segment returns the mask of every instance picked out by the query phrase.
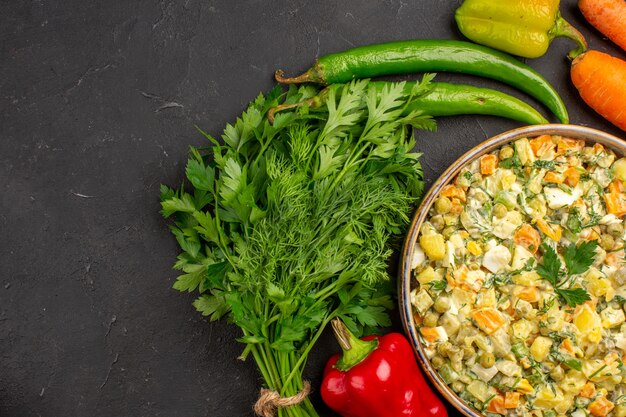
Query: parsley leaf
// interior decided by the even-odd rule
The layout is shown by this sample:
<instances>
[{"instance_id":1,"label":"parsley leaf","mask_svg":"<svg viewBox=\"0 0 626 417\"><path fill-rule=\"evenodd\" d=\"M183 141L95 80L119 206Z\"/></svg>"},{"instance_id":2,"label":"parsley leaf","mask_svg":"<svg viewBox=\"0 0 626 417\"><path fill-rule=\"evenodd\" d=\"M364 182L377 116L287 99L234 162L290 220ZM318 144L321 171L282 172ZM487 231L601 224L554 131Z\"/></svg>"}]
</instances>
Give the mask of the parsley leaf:
<instances>
[{"instance_id":1,"label":"parsley leaf","mask_svg":"<svg viewBox=\"0 0 626 417\"><path fill-rule=\"evenodd\" d=\"M587 271L593 263L597 245L596 241L584 242L577 246L573 244L568 245L564 250L563 255L566 271L561 270L563 266L556 251L550 246L546 244L542 244L543 256L543 263L538 266L537 272L540 276L551 284L557 294L568 306L573 307L591 299L586 290L582 288L577 288L563 287L572 281L572 276L581 274ZM565 275L566 279L562 279Z\"/></svg>"},{"instance_id":2,"label":"parsley leaf","mask_svg":"<svg viewBox=\"0 0 626 417\"><path fill-rule=\"evenodd\" d=\"M597 241L593 240L584 242L577 246L574 244L569 245L565 250L564 258L569 275L576 275L587 271L594 261L595 251L598 245Z\"/></svg>"},{"instance_id":3,"label":"parsley leaf","mask_svg":"<svg viewBox=\"0 0 626 417\"><path fill-rule=\"evenodd\" d=\"M580 304L584 303L586 301L590 300L590 296L585 289L581 288L572 288L568 289L557 289L556 291L559 296L565 301L568 306L573 307Z\"/></svg>"},{"instance_id":4,"label":"parsley leaf","mask_svg":"<svg viewBox=\"0 0 626 417\"><path fill-rule=\"evenodd\" d=\"M543 254L543 263L538 265L537 269L537 273L544 279L551 283L555 287L556 287L561 275L561 270L562 264L555 250L550 246L546 244L542 244Z\"/></svg>"}]
</instances>

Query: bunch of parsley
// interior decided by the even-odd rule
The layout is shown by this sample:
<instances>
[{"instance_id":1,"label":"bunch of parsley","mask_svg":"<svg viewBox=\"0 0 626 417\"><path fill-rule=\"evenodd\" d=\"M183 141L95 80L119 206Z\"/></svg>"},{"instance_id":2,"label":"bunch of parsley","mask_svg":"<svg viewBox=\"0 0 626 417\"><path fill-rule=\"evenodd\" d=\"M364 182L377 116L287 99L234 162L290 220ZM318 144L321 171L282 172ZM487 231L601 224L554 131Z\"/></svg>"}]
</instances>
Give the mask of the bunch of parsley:
<instances>
[{"instance_id":1,"label":"bunch of parsley","mask_svg":"<svg viewBox=\"0 0 626 417\"><path fill-rule=\"evenodd\" d=\"M278 114L273 124L268 122L267 113L274 106L305 101L319 93L314 87L291 88L286 94L277 88L266 96L260 95L236 121L225 129L222 143L202 132L213 144L206 148L191 148L186 170L188 185L175 190L163 185L161 189L162 215L175 218L170 227L182 250L174 267L183 272L174 284L176 290L200 293L193 306L213 321L225 316L242 329L243 359L252 354L267 387L285 396L294 395L303 389L303 372L309 352L332 318L339 317L357 334L391 324L386 310L392 307L388 282L387 263L392 238L402 234L408 224L410 211L424 189L418 153L413 153L413 127L434 129L433 119L418 112L407 113L406 108L413 97L427 90L430 77L425 77L408 96L404 91L404 83L390 84L381 90L364 81L330 87L324 105L315 109L304 107ZM298 405L278 410L280 416L318 416L308 399Z\"/></svg>"}]
</instances>

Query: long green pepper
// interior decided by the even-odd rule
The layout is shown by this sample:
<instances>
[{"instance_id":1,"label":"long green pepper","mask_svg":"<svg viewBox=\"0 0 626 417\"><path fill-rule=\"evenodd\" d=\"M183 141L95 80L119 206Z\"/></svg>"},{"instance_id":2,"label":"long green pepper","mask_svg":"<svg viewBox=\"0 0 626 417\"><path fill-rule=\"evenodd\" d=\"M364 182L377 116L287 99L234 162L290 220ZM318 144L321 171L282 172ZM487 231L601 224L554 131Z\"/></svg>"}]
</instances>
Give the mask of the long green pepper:
<instances>
[{"instance_id":1,"label":"long green pepper","mask_svg":"<svg viewBox=\"0 0 626 417\"><path fill-rule=\"evenodd\" d=\"M469 85L434 82L429 84L426 90L414 96L404 111L404 116L416 110L433 117L464 115L489 115L507 118L529 124L544 124L549 122L542 115L529 105L512 96L492 89L475 87ZM323 90L320 94L303 102L278 106L267 113L271 122L277 112L306 105L314 109L323 106L331 88L337 88L341 85L333 85ZM380 92L390 83L381 81L373 81L369 83ZM414 82L405 82L404 92L408 97L418 83Z\"/></svg>"},{"instance_id":2,"label":"long green pepper","mask_svg":"<svg viewBox=\"0 0 626 417\"><path fill-rule=\"evenodd\" d=\"M440 71L470 74L497 80L512 86L534 97L552 111L562 123L569 123L567 110L559 95L546 79L529 66L506 54L487 47L467 42L451 40L410 40L377 44L350 49L345 51L320 57L314 65L304 73L295 77L284 77L283 70L277 70L275 76L277 81L283 83L300 83L311 82L325 85L348 82L355 79L420 72L436 72Z\"/></svg>"}]
</instances>

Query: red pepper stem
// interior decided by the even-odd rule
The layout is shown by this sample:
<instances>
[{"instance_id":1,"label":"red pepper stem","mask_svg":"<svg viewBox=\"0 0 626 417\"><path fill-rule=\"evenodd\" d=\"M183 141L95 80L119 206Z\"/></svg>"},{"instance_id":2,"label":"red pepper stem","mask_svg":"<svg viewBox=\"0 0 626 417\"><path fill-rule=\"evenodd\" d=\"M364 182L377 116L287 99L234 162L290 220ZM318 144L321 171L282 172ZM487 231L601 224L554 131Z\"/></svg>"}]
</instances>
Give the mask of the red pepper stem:
<instances>
[{"instance_id":1,"label":"red pepper stem","mask_svg":"<svg viewBox=\"0 0 626 417\"><path fill-rule=\"evenodd\" d=\"M557 16L555 24L549 33L552 40L556 37L563 36L571 39L577 43L578 47L572 50L568 54L568 58L573 59L587 50L588 46L587 42L583 35L573 26L563 18L559 12Z\"/></svg>"},{"instance_id":2,"label":"red pepper stem","mask_svg":"<svg viewBox=\"0 0 626 417\"><path fill-rule=\"evenodd\" d=\"M334 366L338 370L343 372L347 371L367 358L371 352L375 350L378 346L378 340L374 339L367 341L361 340L352 334L341 320L337 318L332 320L331 324L336 338L342 349L343 353L341 357Z\"/></svg>"}]
</instances>

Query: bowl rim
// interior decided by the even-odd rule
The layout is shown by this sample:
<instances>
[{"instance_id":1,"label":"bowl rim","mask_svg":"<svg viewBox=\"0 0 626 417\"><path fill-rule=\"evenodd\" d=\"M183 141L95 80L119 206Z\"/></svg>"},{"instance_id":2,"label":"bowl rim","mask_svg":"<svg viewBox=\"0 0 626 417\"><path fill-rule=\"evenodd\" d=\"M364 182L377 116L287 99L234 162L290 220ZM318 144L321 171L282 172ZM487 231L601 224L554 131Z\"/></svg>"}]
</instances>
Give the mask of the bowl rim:
<instances>
[{"instance_id":1,"label":"bowl rim","mask_svg":"<svg viewBox=\"0 0 626 417\"><path fill-rule=\"evenodd\" d=\"M494 136L478 144L465 153L449 166L433 184L423 198L413 217L405 239L400 258L398 288L399 309L405 333L408 337L420 365L429 380L443 397L453 406L464 415L468 417L486 417L482 413L475 410L464 401L443 381L426 356L422 343L419 337L413 316L410 300L411 282L412 273L411 268L411 260L421 225L428 214L432 205L442 189L446 185L466 166L477 158L506 144L522 138L536 137L544 134L565 136L605 145L622 155L626 154L626 142L616 136L590 127L568 124L547 124L541 125L526 126L510 130Z\"/></svg>"}]
</instances>

